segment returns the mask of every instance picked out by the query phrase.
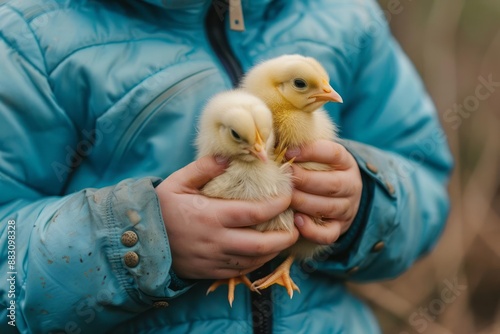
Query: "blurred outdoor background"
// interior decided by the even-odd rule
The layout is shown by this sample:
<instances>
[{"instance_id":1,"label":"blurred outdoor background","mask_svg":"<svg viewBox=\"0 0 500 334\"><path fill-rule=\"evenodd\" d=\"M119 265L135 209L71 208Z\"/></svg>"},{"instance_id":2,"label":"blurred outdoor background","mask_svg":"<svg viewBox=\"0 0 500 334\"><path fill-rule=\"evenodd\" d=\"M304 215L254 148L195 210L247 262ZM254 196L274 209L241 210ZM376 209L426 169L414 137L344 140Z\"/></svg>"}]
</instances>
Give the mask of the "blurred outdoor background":
<instances>
[{"instance_id":1,"label":"blurred outdoor background","mask_svg":"<svg viewBox=\"0 0 500 334\"><path fill-rule=\"evenodd\" d=\"M375 310L384 332L389 334L426 333L481 333L500 333L500 0L379 0L381 6L386 12L393 33L420 73L438 109L441 122L447 134L450 146L456 161L456 167L449 187L452 201L452 209L444 235L433 252L414 266L411 270L395 280L381 283L353 286L353 290L362 295ZM489 81L497 83L484 85Z\"/></svg>"}]
</instances>

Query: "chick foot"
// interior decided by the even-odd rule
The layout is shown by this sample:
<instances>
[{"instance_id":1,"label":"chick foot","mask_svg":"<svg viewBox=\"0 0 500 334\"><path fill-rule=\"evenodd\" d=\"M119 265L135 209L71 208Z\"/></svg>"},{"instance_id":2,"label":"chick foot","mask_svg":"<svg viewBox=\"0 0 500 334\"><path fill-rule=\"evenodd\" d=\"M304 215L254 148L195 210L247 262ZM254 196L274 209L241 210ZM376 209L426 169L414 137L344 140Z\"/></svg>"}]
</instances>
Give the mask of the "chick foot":
<instances>
[{"instance_id":1,"label":"chick foot","mask_svg":"<svg viewBox=\"0 0 500 334\"><path fill-rule=\"evenodd\" d=\"M216 290L219 286L227 284L228 286L228 300L231 307L234 300L234 293L236 285L240 284L241 283L245 284L251 291L255 291L255 290L252 286L252 284L248 278L244 275L243 275L238 276L233 278L216 280L208 289L206 295Z\"/></svg>"},{"instance_id":2,"label":"chick foot","mask_svg":"<svg viewBox=\"0 0 500 334\"><path fill-rule=\"evenodd\" d=\"M256 281L252 285L253 289L259 290L264 289L272 285L277 284L284 286L287 290L288 294L292 299L294 289L300 293L300 289L298 287L294 282L290 276L290 268L295 258L294 256L290 256L269 275Z\"/></svg>"}]
</instances>

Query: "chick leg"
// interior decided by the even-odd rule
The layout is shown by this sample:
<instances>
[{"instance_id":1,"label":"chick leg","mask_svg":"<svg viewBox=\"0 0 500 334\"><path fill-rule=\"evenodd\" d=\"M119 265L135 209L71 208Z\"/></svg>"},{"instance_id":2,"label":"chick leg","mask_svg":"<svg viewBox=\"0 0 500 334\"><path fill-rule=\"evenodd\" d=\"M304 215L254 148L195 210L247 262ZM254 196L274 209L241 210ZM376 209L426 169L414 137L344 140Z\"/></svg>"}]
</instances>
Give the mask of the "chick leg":
<instances>
[{"instance_id":1,"label":"chick leg","mask_svg":"<svg viewBox=\"0 0 500 334\"><path fill-rule=\"evenodd\" d=\"M293 295L293 291L295 290L300 292L300 290L290 277L290 268L295 258L294 256L290 256L269 275L256 281L252 285L252 287L258 290L266 288L274 284L278 284L284 286L287 290L288 294L292 299Z\"/></svg>"},{"instance_id":2,"label":"chick leg","mask_svg":"<svg viewBox=\"0 0 500 334\"><path fill-rule=\"evenodd\" d=\"M221 285L227 284L228 286L228 300L231 307L234 300L234 291L237 284L244 283L250 290L254 291L252 284L248 278L244 275L243 275L238 276L233 278L216 280L208 289L206 294L208 295L210 293L214 291Z\"/></svg>"}]
</instances>

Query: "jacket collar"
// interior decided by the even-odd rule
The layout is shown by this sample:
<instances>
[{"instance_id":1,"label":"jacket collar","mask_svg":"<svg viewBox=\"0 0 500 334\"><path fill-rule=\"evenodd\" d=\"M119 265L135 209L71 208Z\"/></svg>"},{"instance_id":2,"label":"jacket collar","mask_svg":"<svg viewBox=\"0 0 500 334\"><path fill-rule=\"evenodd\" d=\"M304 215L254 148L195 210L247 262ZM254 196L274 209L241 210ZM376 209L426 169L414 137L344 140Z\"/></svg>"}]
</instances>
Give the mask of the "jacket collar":
<instances>
[{"instance_id":1,"label":"jacket collar","mask_svg":"<svg viewBox=\"0 0 500 334\"><path fill-rule=\"evenodd\" d=\"M143 1L161 7L169 9L184 9L205 8L212 0L141 0Z\"/></svg>"},{"instance_id":2,"label":"jacket collar","mask_svg":"<svg viewBox=\"0 0 500 334\"><path fill-rule=\"evenodd\" d=\"M185 22L202 22L210 6L216 6L216 11L222 15L227 16L229 11L228 0L140 0L169 10L177 11L176 17ZM241 0L242 6L242 10L244 18L249 20L260 19L264 16L269 4L272 2L278 2L278 0Z\"/></svg>"},{"instance_id":3,"label":"jacket collar","mask_svg":"<svg viewBox=\"0 0 500 334\"><path fill-rule=\"evenodd\" d=\"M204 9L211 5L217 6L222 10L228 7L229 0L141 0L143 1L161 7L169 9L193 9L197 8ZM274 0L241 0L243 9L254 9L260 7L264 7L268 4Z\"/></svg>"}]
</instances>

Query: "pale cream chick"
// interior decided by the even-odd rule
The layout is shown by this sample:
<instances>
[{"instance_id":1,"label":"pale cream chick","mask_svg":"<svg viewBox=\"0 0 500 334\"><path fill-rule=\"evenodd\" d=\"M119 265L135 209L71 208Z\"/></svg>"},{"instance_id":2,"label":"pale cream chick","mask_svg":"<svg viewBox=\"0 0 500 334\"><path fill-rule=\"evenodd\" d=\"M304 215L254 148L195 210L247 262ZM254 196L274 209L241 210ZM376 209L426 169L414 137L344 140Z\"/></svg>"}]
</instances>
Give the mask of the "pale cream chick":
<instances>
[{"instance_id":1,"label":"pale cream chick","mask_svg":"<svg viewBox=\"0 0 500 334\"><path fill-rule=\"evenodd\" d=\"M284 195L290 195L292 191L291 174L288 167L274 161L274 138L271 113L265 103L256 97L239 89L221 93L212 98L203 111L199 121L199 131L196 143L199 157L207 155L228 157L230 159L228 167L224 173L208 182L201 191L205 196L228 199L259 200ZM259 231L270 230L286 230L291 231L293 227L293 211L289 209L268 222L260 224L254 227ZM228 283L229 287L228 299L231 305L234 298L234 286L242 282L251 288L251 284L246 276L242 275L225 281L216 281L209 289L207 293L216 289L220 284Z\"/></svg>"},{"instance_id":2,"label":"pale cream chick","mask_svg":"<svg viewBox=\"0 0 500 334\"><path fill-rule=\"evenodd\" d=\"M273 115L273 126L276 137L276 152L282 156L288 148L300 147L320 139L336 140L336 126L322 107L327 102L342 102L340 95L330 86L328 73L319 62L312 58L299 55L286 55L269 60L257 65L248 72L243 81L242 88L265 101ZM270 275L253 283L257 289L262 289L276 283L286 286L290 297L294 296L293 291L298 289L289 276L289 270L295 258L304 259L312 256L330 247L316 244L300 237L296 244L282 253L290 256ZM328 165L312 162L302 162L297 164L306 169L324 171L333 169ZM322 217L313 217L315 223L322 224Z\"/></svg>"}]
</instances>

